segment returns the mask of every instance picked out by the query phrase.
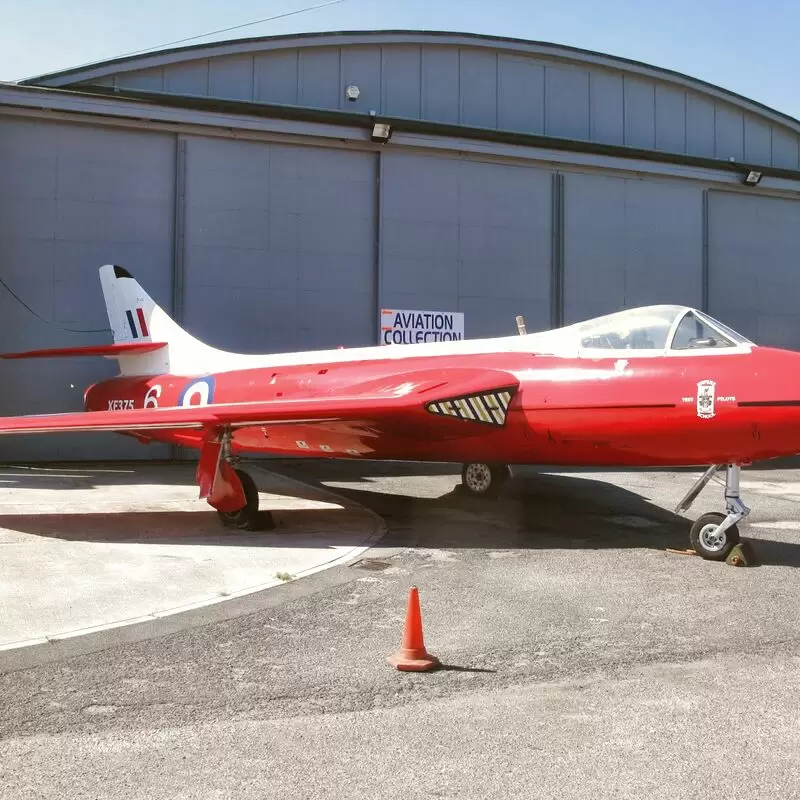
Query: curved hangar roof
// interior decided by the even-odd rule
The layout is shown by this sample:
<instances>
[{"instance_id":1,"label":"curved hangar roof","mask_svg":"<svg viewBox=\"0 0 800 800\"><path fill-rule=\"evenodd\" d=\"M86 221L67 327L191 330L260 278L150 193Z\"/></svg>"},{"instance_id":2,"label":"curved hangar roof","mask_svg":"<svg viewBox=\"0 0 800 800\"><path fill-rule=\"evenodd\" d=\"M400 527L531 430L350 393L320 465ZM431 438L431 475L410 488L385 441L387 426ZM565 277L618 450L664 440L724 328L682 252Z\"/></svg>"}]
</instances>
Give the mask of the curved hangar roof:
<instances>
[{"instance_id":1,"label":"curved hangar roof","mask_svg":"<svg viewBox=\"0 0 800 800\"><path fill-rule=\"evenodd\" d=\"M130 90L265 103L379 115L562 138L795 170L800 169L800 122L739 95L681 74L608 55L552 44L468 34L390 31L323 33L249 39L193 46L124 58L29 79L21 84L55 87L102 86Z\"/></svg>"}]
</instances>

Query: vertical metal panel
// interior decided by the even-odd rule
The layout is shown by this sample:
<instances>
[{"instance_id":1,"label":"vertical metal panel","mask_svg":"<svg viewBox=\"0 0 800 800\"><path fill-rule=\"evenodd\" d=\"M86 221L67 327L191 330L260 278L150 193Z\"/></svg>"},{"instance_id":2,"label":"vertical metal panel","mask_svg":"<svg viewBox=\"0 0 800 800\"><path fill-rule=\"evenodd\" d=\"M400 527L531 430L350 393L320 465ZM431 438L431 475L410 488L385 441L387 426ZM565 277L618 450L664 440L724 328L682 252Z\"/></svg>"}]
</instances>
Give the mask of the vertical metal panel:
<instances>
[{"instance_id":1,"label":"vertical metal panel","mask_svg":"<svg viewBox=\"0 0 800 800\"><path fill-rule=\"evenodd\" d=\"M676 153L686 153L686 91L660 84L656 84L656 139L655 143L656 149Z\"/></svg>"},{"instance_id":2,"label":"vertical metal panel","mask_svg":"<svg viewBox=\"0 0 800 800\"><path fill-rule=\"evenodd\" d=\"M744 157L747 162L763 165L772 165L772 145L771 126L766 122L750 115L746 115L744 121Z\"/></svg>"},{"instance_id":3,"label":"vertical metal panel","mask_svg":"<svg viewBox=\"0 0 800 800\"><path fill-rule=\"evenodd\" d=\"M383 155L383 199L381 223L382 258L381 269L381 306L414 308L421 302L433 310L454 310L458 292L458 245L459 161L451 158L423 157L395 152L385 151Z\"/></svg>"},{"instance_id":4,"label":"vertical metal panel","mask_svg":"<svg viewBox=\"0 0 800 800\"><path fill-rule=\"evenodd\" d=\"M113 87L115 84L115 80L116 76L112 75L100 77L88 80L80 81L74 85L78 87L87 86L94 86Z\"/></svg>"},{"instance_id":5,"label":"vertical metal panel","mask_svg":"<svg viewBox=\"0 0 800 800\"><path fill-rule=\"evenodd\" d=\"M591 73L591 135L592 141L611 144L622 144L624 140L624 105L623 80L622 75L604 71L596 70Z\"/></svg>"},{"instance_id":6,"label":"vertical metal panel","mask_svg":"<svg viewBox=\"0 0 800 800\"><path fill-rule=\"evenodd\" d=\"M339 109L340 93L344 91L341 81L340 72L341 48L317 48L300 49L299 68L300 72L299 89L299 104L314 108L320 108Z\"/></svg>"},{"instance_id":7,"label":"vertical metal panel","mask_svg":"<svg viewBox=\"0 0 800 800\"><path fill-rule=\"evenodd\" d=\"M717 103L715 110L715 127L716 157L726 160L732 158L738 161L744 159L744 121L742 112L727 104Z\"/></svg>"},{"instance_id":8,"label":"vertical metal panel","mask_svg":"<svg viewBox=\"0 0 800 800\"><path fill-rule=\"evenodd\" d=\"M373 341L378 343L380 335L380 319L379 314L381 294L381 265L383 248L382 243L382 235L381 218L383 205L384 169L384 160L380 150L375 155L376 164L375 187L374 232L374 246L375 258L373 278L373 294L374 324L373 331L374 337Z\"/></svg>"},{"instance_id":9,"label":"vertical metal panel","mask_svg":"<svg viewBox=\"0 0 800 800\"><path fill-rule=\"evenodd\" d=\"M627 75L624 78L625 118L625 144L634 147L653 149L655 145L655 86L653 82Z\"/></svg>"},{"instance_id":10,"label":"vertical metal panel","mask_svg":"<svg viewBox=\"0 0 800 800\"><path fill-rule=\"evenodd\" d=\"M575 68L548 66L546 68L546 133L550 135L579 139L588 139L590 130L589 117L589 75L588 71Z\"/></svg>"},{"instance_id":11,"label":"vertical metal panel","mask_svg":"<svg viewBox=\"0 0 800 800\"><path fill-rule=\"evenodd\" d=\"M565 208L564 175L555 172L552 177L552 209L551 216L552 224L551 263L551 327L558 327L563 324L564 314L564 247L565 221L564 212Z\"/></svg>"},{"instance_id":12,"label":"vertical metal panel","mask_svg":"<svg viewBox=\"0 0 800 800\"><path fill-rule=\"evenodd\" d=\"M702 212L703 244L702 271L702 301L701 310L708 312L710 299L709 295L710 291L709 283L710 279L709 272L709 190L703 190Z\"/></svg>"},{"instance_id":13,"label":"vertical metal panel","mask_svg":"<svg viewBox=\"0 0 800 800\"><path fill-rule=\"evenodd\" d=\"M298 104L299 80L299 54L297 49L290 50L256 55L254 60L255 100L263 102L281 104Z\"/></svg>"},{"instance_id":14,"label":"vertical metal panel","mask_svg":"<svg viewBox=\"0 0 800 800\"><path fill-rule=\"evenodd\" d=\"M465 334L471 338L515 333L515 316L523 313L530 330L549 327L551 295L551 172L534 168L385 151L384 155L383 204L381 211L381 306L447 311L458 310L465 312Z\"/></svg>"},{"instance_id":15,"label":"vertical metal panel","mask_svg":"<svg viewBox=\"0 0 800 800\"><path fill-rule=\"evenodd\" d=\"M152 69L120 73L116 76L117 84L120 89L125 89L145 91L164 91L164 68L154 68Z\"/></svg>"},{"instance_id":16,"label":"vertical metal panel","mask_svg":"<svg viewBox=\"0 0 800 800\"><path fill-rule=\"evenodd\" d=\"M0 277L47 322L31 314L8 293L0 290L0 343L5 351L105 343L111 339L98 273L100 265L117 262L130 269L164 308L171 311L175 155L174 136L103 129L84 126L5 118L0 124ZM3 380L13 390L0 393L0 414L48 413L82 409L84 388L118 373L115 361L89 358L3 364ZM129 439L110 433L5 438L0 443L0 459L36 460L162 457L170 451L164 446L143 447Z\"/></svg>"},{"instance_id":17,"label":"vertical metal panel","mask_svg":"<svg viewBox=\"0 0 800 800\"><path fill-rule=\"evenodd\" d=\"M383 48L382 73L382 112L390 116L419 119L421 111L421 48L417 46L387 46Z\"/></svg>"},{"instance_id":18,"label":"vertical metal panel","mask_svg":"<svg viewBox=\"0 0 800 800\"><path fill-rule=\"evenodd\" d=\"M498 125L500 129L539 134L544 134L545 84L545 67L529 58L511 56L500 54L498 58L498 85L497 89Z\"/></svg>"},{"instance_id":19,"label":"vertical metal panel","mask_svg":"<svg viewBox=\"0 0 800 800\"><path fill-rule=\"evenodd\" d=\"M185 280L186 228L186 158L187 144L185 136L178 136L176 148L175 183L175 218L173 284L173 318L179 324L183 325L184 315Z\"/></svg>"},{"instance_id":20,"label":"vertical metal panel","mask_svg":"<svg viewBox=\"0 0 800 800\"><path fill-rule=\"evenodd\" d=\"M462 124L486 128L497 128L497 54L491 51L467 48L462 48L460 52L460 120Z\"/></svg>"},{"instance_id":21,"label":"vertical metal panel","mask_svg":"<svg viewBox=\"0 0 800 800\"><path fill-rule=\"evenodd\" d=\"M800 292L797 287L797 265L800 261L800 201L715 191L709 194L709 245L710 313L759 344L800 349Z\"/></svg>"},{"instance_id":22,"label":"vertical metal panel","mask_svg":"<svg viewBox=\"0 0 800 800\"><path fill-rule=\"evenodd\" d=\"M628 307L658 303L684 303L697 306L702 300L702 189L672 181L647 181L612 177L567 174L565 178L565 322L569 323Z\"/></svg>"},{"instance_id":23,"label":"vertical metal panel","mask_svg":"<svg viewBox=\"0 0 800 800\"><path fill-rule=\"evenodd\" d=\"M625 287L625 256L624 225L625 181L617 178L566 174L565 178L564 261L564 323L568 324L615 310L624 305Z\"/></svg>"},{"instance_id":24,"label":"vertical metal panel","mask_svg":"<svg viewBox=\"0 0 800 800\"><path fill-rule=\"evenodd\" d=\"M343 110L363 113L368 113L370 109L380 110L381 92L381 51L379 47L352 47L342 49L342 72L340 92L340 106ZM345 94L345 88L352 83L359 87L360 93L356 101L348 100Z\"/></svg>"},{"instance_id":25,"label":"vertical metal panel","mask_svg":"<svg viewBox=\"0 0 800 800\"><path fill-rule=\"evenodd\" d=\"M375 158L372 154L237 141L189 138L187 158L185 325L192 333L218 347L244 352L275 352L372 343L374 339L375 189Z\"/></svg>"},{"instance_id":26,"label":"vertical metal panel","mask_svg":"<svg viewBox=\"0 0 800 800\"><path fill-rule=\"evenodd\" d=\"M221 58L213 58L209 60L209 96L228 99L236 99L250 101L254 99L254 59L252 55L244 55Z\"/></svg>"},{"instance_id":27,"label":"vertical metal panel","mask_svg":"<svg viewBox=\"0 0 800 800\"><path fill-rule=\"evenodd\" d=\"M422 49L422 111L423 119L457 123L459 116L459 51L453 48L441 47L427 47Z\"/></svg>"},{"instance_id":28,"label":"vertical metal panel","mask_svg":"<svg viewBox=\"0 0 800 800\"><path fill-rule=\"evenodd\" d=\"M800 137L793 132L775 125L772 128L772 151L773 165L777 167L782 167L792 169L798 169L799 164L800 150L798 146L800 142Z\"/></svg>"},{"instance_id":29,"label":"vertical metal panel","mask_svg":"<svg viewBox=\"0 0 800 800\"><path fill-rule=\"evenodd\" d=\"M209 86L209 59L200 60L168 65L164 69L164 90L168 93L204 96L208 94Z\"/></svg>"},{"instance_id":30,"label":"vertical metal panel","mask_svg":"<svg viewBox=\"0 0 800 800\"><path fill-rule=\"evenodd\" d=\"M687 154L695 156L715 157L715 114L713 102L695 93L688 92L686 109L687 117Z\"/></svg>"}]
</instances>

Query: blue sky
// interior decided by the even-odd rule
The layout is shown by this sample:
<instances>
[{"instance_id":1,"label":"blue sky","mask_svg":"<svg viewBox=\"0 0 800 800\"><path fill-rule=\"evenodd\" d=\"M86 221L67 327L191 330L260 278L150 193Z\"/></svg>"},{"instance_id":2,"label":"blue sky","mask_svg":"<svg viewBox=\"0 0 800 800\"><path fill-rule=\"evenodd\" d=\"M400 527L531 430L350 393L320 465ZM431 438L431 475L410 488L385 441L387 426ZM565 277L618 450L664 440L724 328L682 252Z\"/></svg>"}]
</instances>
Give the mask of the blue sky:
<instances>
[{"instance_id":1,"label":"blue sky","mask_svg":"<svg viewBox=\"0 0 800 800\"><path fill-rule=\"evenodd\" d=\"M402 28L475 32L554 42L603 52L682 72L724 87L800 119L800 93L797 88L800 61L797 34L800 29L800 2L793 0L558 0L346 0L327 7L191 42L324 30ZM99 60L322 3L327 0L137 0L128 3L105 0L0 0L0 80L10 81Z\"/></svg>"}]
</instances>

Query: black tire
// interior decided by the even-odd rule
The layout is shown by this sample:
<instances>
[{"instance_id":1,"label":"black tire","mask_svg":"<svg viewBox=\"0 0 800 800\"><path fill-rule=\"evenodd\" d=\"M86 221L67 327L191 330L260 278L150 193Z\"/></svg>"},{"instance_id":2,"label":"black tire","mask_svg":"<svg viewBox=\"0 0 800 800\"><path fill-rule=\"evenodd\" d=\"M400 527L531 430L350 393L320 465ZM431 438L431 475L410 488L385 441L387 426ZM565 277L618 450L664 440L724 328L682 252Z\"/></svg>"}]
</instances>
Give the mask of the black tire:
<instances>
[{"instance_id":1,"label":"black tire","mask_svg":"<svg viewBox=\"0 0 800 800\"><path fill-rule=\"evenodd\" d=\"M505 464L491 464L479 462L470 462L464 464L462 468L462 489L472 497L489 498L497 498L503 486L510 476L510 467Z\"/></svg>"},{"instance_id":2,"label":"black tire","mask_svg":"<svg viewBox=\"0 0 800 800\"><path fill-rule=\"evenodd\" d=\"M246 499L246 505L234 512L226 512L218 511L217 513L223 526L227 528L242 530L256 530L260 529L259 506L259 497L258 490L251 476L242 469L234 469L242 484Z\"/></svg>"},{"instance_id":3,"label":"black tire","mask_svg":"<svg viewBox=\"0 0 800 800\"><path fill-rule=\"evenodd\" d=\"M711 526L719 525L728 515L718 512L711 512L702 515L692 524L690 532L690 542L696 553L705 559L715 561L725 561L732 550L740 540L738 525L733 525L723 532L722 539L719 543L712 543L705 534Z\"/></svg>"}]
</instances>

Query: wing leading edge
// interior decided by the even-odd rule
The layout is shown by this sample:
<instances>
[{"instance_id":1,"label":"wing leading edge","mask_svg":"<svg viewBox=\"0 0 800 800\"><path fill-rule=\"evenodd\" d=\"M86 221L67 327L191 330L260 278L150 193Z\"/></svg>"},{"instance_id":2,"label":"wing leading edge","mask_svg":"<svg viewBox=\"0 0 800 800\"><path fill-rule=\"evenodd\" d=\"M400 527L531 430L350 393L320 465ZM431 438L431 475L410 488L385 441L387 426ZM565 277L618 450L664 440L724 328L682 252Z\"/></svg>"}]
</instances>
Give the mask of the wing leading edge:
<instances>
[{"instance_id":1,"label":"wing leading edge","mask_svg":"<svg viewBox=\"0 0 800 800\"><path fill-rule=\"evenodd\" d=\"M503 427L511 401L518 388L518 381L511 373L489 369L440 369L411 372L372 381L354 387L346 394L331 394L261 401L220 403L197 407L168 407L111 411L95 411L0 418L0 435L93 431L132 432L155 430L192 430L295 424L311 424L335 421L362 422L367 424L424 422L451 426L460 422L470 425Z\"/></svg>"}]
</instances>

